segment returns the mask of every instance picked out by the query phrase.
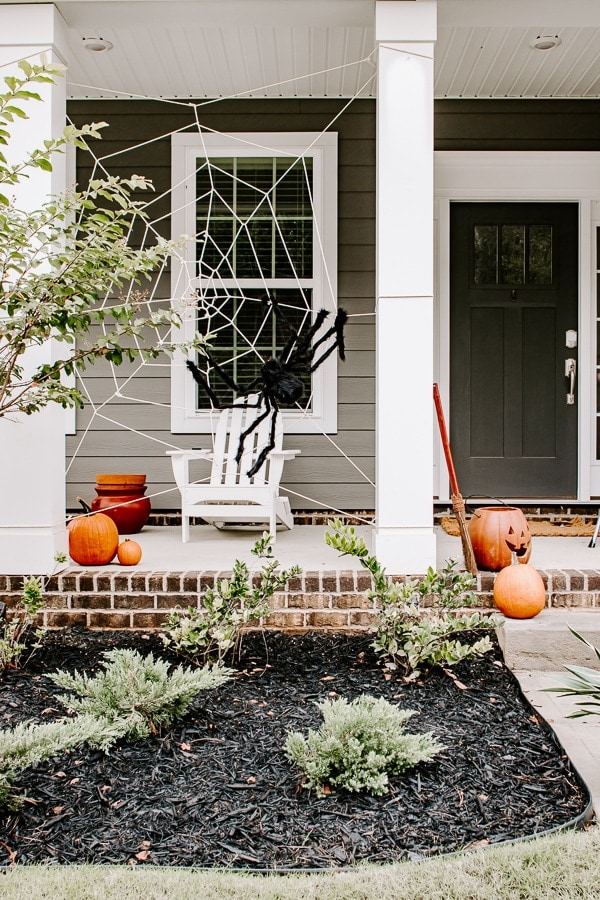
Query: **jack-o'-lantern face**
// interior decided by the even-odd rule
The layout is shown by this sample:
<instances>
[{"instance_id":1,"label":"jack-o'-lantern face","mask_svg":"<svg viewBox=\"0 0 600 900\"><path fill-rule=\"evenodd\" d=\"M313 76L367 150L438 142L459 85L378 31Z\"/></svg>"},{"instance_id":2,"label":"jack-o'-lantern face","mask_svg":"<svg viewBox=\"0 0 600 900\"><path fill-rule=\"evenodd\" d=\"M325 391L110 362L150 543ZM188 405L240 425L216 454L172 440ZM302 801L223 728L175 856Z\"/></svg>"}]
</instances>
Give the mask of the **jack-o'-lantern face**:
<instances>
[{"instance_id":1,"label":"jack-o'-lantern face","mask_svg":"<svg viewBox=\"0 0 600 900\"><path fill-rule=\"evenodd\" d=\"M528 550L531 540L531 534L521 529L518 532L510 525L505 542L510 551L515 553L517 558L524 557Z\"/></svg>"}]
</instances>

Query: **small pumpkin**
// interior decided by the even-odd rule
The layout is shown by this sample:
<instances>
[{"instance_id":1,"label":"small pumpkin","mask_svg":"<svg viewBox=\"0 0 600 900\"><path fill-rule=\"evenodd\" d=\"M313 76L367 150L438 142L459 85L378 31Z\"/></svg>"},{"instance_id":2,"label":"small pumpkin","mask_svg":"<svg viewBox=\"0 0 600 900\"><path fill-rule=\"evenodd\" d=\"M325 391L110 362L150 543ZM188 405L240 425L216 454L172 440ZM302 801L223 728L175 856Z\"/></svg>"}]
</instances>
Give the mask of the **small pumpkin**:
<instances>
[{"instance_id":1,"label":"small pumpkin","mask_svg":"<svg viewBox=\"0 0 600 900\"><path fill-rule=\"evenodd\" d=\"M493 589L494 601L502 613L509 618L525 619L534 617L544 609L546 598L545 586L539 572L533 567L526 563L518 562L502 569L496 577Z\"/></svg>"},{"instance_id":2,"label":"small pumpkin","mask_svg":"<svg viewBox=\"0 0 600 900\"><path fill-rule=\"evenodd\" d=\"M130 539L126 539L120 543L117 549L117 557L120 563L126 566L135 565L141 560L142 554L142 549L138 543Z\"/></svg>"},{"instance_id":3,"label":"small pumpkin","mask_svg":"<svg viewBox=\"0 0 600 900\"><path fill-rule=\"evenodd\" d=\"M110 563L114 557L118 547L119 537L117 526L109 517L101 513L92 513L89 506L79 496L78 499L84 509L85 515L79 516L70 521L68 527L69 553L72 559L79 565L104 565Z\"/></svg>"}]
</instances>

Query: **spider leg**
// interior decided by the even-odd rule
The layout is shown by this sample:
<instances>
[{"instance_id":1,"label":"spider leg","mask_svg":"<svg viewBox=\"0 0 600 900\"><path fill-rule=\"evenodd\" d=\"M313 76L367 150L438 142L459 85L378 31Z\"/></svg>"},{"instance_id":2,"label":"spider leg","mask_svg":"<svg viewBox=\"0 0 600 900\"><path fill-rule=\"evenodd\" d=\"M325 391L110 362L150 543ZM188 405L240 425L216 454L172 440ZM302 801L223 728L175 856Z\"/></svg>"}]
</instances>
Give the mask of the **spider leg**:
<instances>
[{"instance_id":1,"label":"spider leg","mask_svg":"<svg viewBox=\"0 0 600 900\"><path fill-rule=\"evenodd\" d=\"M211 366L227 386L236 393L244 395L251 392L263 380L260 375L243 388L234 381L215 359L211 355L205 348L205 353ZM195 380L206 392L213 406L217 408L223 408L219 402L217 397L203 373L193 361L187 360L186 365ZM228 408L237 404L229 404L224 408ZM258 404L248 404L251 405L260 405Z\"/></svg>"},{"instance_id":2,"label":"spider leg","mask_svg":"<svg viewBox=\"0 0 600 900\"><path fill-rule=\"evenodd\" d=\"M251 424L240 436L236 458L236 463L240 463L243 452L245 440L271 412L272 407L268 397L265 393L262 397L265 408L263 413L259 414ZM247 474L253 474L259 467L256 462ZM265 461L261 453L260 457L261 461L260 464ZM255 406L257 407L260 405L261 397ZM273 408L278 409L273 403ZM251 406L249 403L245 406Z\"/></svg>"},{"instance_id":3,"label":"spider leg","mask_svg":"<svg viewBox=\"0 0 600 900\"><path fill-rule=\"evenodd\" d=\"M217 408L221 408L218 399L215 394L210 385L197 365L192 360L187 360L186 365L197 384L201 386L206 392L213 407Z\"/></svg>"},{"instance_id":4,"label":"spider leg","mask_svg":"<svg viewBox=\"0 0 600 900\"><path fill-rule=\"evenodd\" d=\"M299 335L298 331L292 324L287 317L276 300L268 296L265 302L269 302L275 315L284 323L290 335L288 341L278 355L278 358L285 362L291 355L298 357L304 354L310 345L311 340L322 325L329 312L324 309L319 310L314 322L310 327L303 335ZM296 350L291 354L295 345L297 345Z\"/></svg>"},{"instance_id":5,"label":"spider leg","mask_svg":"<svg viewBox=\"0 0 600 900\"><path fill-rule=\"evenodd\" d=\"M251 477L261 468L270 452L275 446L275 438L276 422L279 411L277 404L273 401L272 408L272 416L269 441L263 448L257 458L254 464L246 474Z\"/></svg>"},{"instance_id":6,"label":"spider leg","mask_svg":"<svg viewBox=\"0 0 600 900\"><path fill-rule=\"evenodd\" d=\"M274 314L280 317L281 320L286 326L291 335L296 335L296 329L289 320L276 300L267 294L265 294L262 301L264 306L270 305Z\"/></svg>"},{"instance_id":7,"label":"spider leg","mask_svg":"<svg viewBox=\"0 0 600 900\"><path fill-rule=\"evenodd\" d=\"M206 348L204 350L211 367L213 368L228 387L237 393L247 393L243 388L236 383L222 366L214 358Z\"/></svg>"},{"instance_id":8,"label":"spider leg","mask_svg":"<svg viewBox=\"0 0 600 900\"><path fill-rule=\"evenodd\" d=\"M341 307L338 311L334 324L312 347L312 351L311 356L313 356L317 348L326 340L334 334L336 335L336 339L330 346L312 365L309 371L312 372L326 360L337 347L339 351L340 359L345 360L345 346L344 341L343 328L347 319L347 313Z\"/></svg>"},{"instance_id":9,"label":"spider leg","mask_svg":"<svg viewBox=\"0 0 600 900\"><path fill-rule=\"evenodd\" d=\"M297 360L301 360L306 354L310 360L314 352L311 348L311 343L315 335L321 327L329 314L328 310L322 309L318 311L315 320L306 332L300 337L296 334L294 339L290 340L287 350L291 352L294 343L298 343L296 349L290 354L290 358ZM323 341L318 340L317 346ZM282 359L286 358L282 353Z\"/></svg>"}]
</instances>

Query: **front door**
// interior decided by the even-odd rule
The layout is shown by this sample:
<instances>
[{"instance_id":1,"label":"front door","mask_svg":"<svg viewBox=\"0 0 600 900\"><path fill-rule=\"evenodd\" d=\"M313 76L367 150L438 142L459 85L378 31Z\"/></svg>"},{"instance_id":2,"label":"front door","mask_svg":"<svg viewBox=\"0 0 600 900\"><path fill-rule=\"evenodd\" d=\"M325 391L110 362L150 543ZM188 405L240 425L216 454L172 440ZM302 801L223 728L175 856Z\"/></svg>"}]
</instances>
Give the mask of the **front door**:
<instances>
[{"instance_id":1,"label":"front door","mask_svg":"<svg viewBox=\"0 0 600 900\"><path fill-rule=\"evenodd\" d=\"M577 361L578 295L578 206L573 203L452 203L451 210L450 333L451 444L461 492L467 497L528 498L574 498L577 490L577 409L575 381Z\"/></svg>"}]
</instances>

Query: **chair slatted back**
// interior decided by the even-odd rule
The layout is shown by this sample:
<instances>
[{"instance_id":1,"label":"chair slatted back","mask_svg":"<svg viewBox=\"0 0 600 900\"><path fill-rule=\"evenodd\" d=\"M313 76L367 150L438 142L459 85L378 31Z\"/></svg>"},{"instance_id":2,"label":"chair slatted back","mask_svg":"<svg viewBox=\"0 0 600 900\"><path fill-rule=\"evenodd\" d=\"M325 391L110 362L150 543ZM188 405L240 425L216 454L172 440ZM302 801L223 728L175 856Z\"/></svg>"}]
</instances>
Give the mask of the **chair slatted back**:
<instances>
[{"instance_id":1,"label":"chair slatted back","mask_svg":"<svg viewBox=\"0 0 600 900\"><path fill-rule=\"evenodd\" d=\"M210 483L218 485L264 485L270 483L271 462L267 459L254 476L248 477L247 473L264 447L269 443L273 412L269 413L245 439L242 456L239 465L236 460L241 434L264 413L264 406L238 406L222 410L216 429L213 448L213 459ZM281 450L283 435L283 422L278 414L276 425L274 449ZM256 403L259 395L251 395L247 398L250 403Z\"/></svg>"}]
</instances>

